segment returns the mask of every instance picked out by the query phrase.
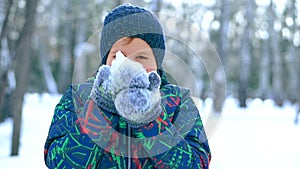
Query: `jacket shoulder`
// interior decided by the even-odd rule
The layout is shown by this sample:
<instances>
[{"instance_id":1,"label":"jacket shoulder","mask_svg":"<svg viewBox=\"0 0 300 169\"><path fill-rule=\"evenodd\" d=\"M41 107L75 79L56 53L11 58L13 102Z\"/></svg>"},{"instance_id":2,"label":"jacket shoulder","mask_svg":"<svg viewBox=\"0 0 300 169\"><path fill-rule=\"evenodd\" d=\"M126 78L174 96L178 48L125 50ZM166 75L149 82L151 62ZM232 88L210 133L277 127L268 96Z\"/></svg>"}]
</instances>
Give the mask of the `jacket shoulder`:
<instances>
[{"instance_id":1,"label":"jacket shoulder","mask_svg":"<svg viewBox=\"0 0 300 169\"><path fill-rule=\"evenodd\" d=\"M82 105L90 98L90 93L92 89L93 85L93 83L82 83L80 84L76 84L70 85L68 92L72 93L72 98L74 103Z\"/></svg>"},{"instance_id":2,"label":"jacket shoulder","mask_svg":"<svg viewBox=\"0 0 300 169\"><path fill-rule=\"evenodd\" d=\"M163 96L170 95L176 96L180 98L184 97L182 96L188 95L189 97L190 93L190 90L179 86L177 85L172 84L168 84L166 85L161 88L161 92Z\"/></svg>"}]
</instances>

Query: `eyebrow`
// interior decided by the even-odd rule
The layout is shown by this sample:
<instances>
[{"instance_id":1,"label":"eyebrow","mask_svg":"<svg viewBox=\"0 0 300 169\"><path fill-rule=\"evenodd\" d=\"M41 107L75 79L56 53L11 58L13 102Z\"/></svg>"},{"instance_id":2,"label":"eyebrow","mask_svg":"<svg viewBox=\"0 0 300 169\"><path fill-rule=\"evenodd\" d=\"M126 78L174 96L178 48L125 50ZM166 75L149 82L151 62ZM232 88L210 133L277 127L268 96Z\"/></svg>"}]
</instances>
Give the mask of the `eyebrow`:
<instances>
[{"instance_id":1,"label":"eyebrow","mask_svg":"<svg viewBox=\"0 0 300 169\"><path fill-rule=\"evenodd\" d=\"M117 49L113 50L110 50L109 54L110 53L115 53L120 50L115 50Z\"/></svg>"},{"instance_id":2,"label":"eyebrow","mask_svg":"<svg viewBox=\"0 0 300 169\"><path fill-rule=\"evenodd\" d=\"M140 51L140 50L136 52L135 53L135 54L142 55L147 55L152 53L148 50L144 50Z\"/></svg>"}]
</instances>

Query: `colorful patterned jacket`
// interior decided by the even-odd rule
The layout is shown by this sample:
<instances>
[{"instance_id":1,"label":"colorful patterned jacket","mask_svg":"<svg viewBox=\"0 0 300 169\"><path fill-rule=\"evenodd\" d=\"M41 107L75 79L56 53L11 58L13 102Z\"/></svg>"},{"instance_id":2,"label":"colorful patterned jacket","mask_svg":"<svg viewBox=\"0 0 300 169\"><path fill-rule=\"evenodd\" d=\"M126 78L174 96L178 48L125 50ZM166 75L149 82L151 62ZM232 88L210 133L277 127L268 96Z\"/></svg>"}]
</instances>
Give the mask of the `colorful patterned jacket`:
<instances>
[{"instance_id":1,"label":"colorful patterned jacket","mask_svg":"<svg viewBox=\"0 0 300 169\"><path fill-rule=\"evenodd\" d=\"M90 99L89 94L93 84L93 78L86 83L78 85L72 85L62 97L55 110L45 145L44 156L45 162L48 168L77 168L96 168L115 169L136 168L140 169L161 168L208 168L211 156L209 147L203 125L197 109L189 95L189 91L174 85L166 84L161 86L161 90L163 112L156 120L145 126L138 128L129 128L125 120L115 113L111 113L101 109Z\"/></svg>"}]
</instances>

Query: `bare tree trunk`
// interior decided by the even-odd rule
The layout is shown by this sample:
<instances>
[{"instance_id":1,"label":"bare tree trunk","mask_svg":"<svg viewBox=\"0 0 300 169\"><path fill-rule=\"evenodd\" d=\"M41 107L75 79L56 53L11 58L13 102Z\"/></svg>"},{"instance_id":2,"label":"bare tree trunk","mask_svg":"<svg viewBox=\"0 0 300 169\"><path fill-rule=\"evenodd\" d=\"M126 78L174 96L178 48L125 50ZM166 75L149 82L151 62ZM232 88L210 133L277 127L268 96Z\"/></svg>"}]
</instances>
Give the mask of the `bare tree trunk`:
<instances>
[{"instance_id":1,"label":"bare tree trunk","mask_svg":"<svg viewBox=\"0 0 300 169\"><path fill-rule=\"evenodd\" d=\"M297 78L297 90L294 92L297 93L297 98L298 96L297 100L298 106L298 110L296 110L295 122L296 126L299 122L300 110L300 94L299 90L300 86L300 78ZM296 70L298 73L299 76L300 74L300 58L298 57L297 56L296 61L298 65L296 69Z\"/></svg>"},{"instance_id":2,"label":"bare tree trunk","mask_svg":"<svg viewBox=\"0 0 300 169\"><path fill-rule=\"evenodd\" d=\"M150 11L156 12L160 12L161 10L162 3L161 0L152 0L150 9L152 10Z\"/></svg>"},{"instance_id":3,"label":"bare tree trunk","mask_svg":"<svg viewBox=\"0 0 300 169\"><path fill-rule=\"evenodd\" d=\"M60 58L60 63L58 79L58 84L59 92L61 93L65 92L68 86L71 82L72 76L72 55L71 51L72 35L72 30L71 25L72 21L71 10L70 6L72 5L70 0L66 0L68 1L65 1L65 5L64 8L66 12L65 15L65 19L63 25L63 33L64 43L62 46L62 54Z\"/></svg>"},{"instance_id":4,"label":"bare tree trunk","mask_svg":"<svg viewBox=\"0 0 300 169\"><path fill-rule=\"evenodd\" d=\"M43 31L40 31L40 35L37 40L38 40L39 47L38 51L39 53L38 59L39 59L40 68L43 74L44 80L46 87L47 91L52 94L58 93L57 86L54 78L52 74L51 67L49 61L49 55L50 51L47 49L49 49L49 45L47 41L46 40L48 39L46 34L45 30L41 30Z\"/></svg>"},{"instance_id":5,"label":"bare tree trunk","mask_svg":"<svg viewBox=\"0 0 300 169\"><path fill-rule=\"evenodd\" d=\"M221 113L223 108L223 106L225 99L225 95L224 91L226 91L225 87L226 88L225 84L226 79L223 73L223 69L219 68L218 68L215 73L213 79L214 77L214 82L213 82L215 87L214 88L213 93L214 91L213 103L213 107L214 113Z\"/></svg>"},{"instance_id":6,"label":"bare tree trunk","mask_svg":"<svg viewBox=\"0 0 300 169\"><path fill-rule=\"evenodd\" d=\"M246 12L245 16L247 21L242 37L241 44L241 52L240 65L239 84L239 102L241 107L246 107L246 100L248 96L247 90L248 90L249 77L251 60L251 38L253 22L254 12L254 1L249 1L246 5Z\"/></svg>"},{"instance_id":7,"label":"bare tree trunk","mask_svg":"<svg viewBox=\"0 0 300 169\"><path fill-rule=\"evenodd\" d=\"M296 91L299 91L297 92L298 94L298 100L297 98L298 104L298 110L296 111L295 124L298 124L299 123L300 109L300 91L299 93L300 89L299 90L300 86L299 88L300 84L300 79L298 78L297 77L297 82L298 86L297 84L298 87ZM300 59L299 56L296 60L298 64L297 68L298 76L300 73Z\"/></svg>"},{"instance_id":8,"label":"bare tree trunk","mask_svg":"<svg viewBox=\"0 0 300 169\"><path fill-rule=\"evenodd\" d=\"M115 7L120 6L122 4L122 0L116 0L116 2Z\"/></svg>"},{"instance_id":9,"label":"bare tree trunk","mask_svg":"<svg viewBox=\"0 0 300 169\"><path fill-rule=\"evenodd\" d=\"M299 93L300 89L300 80L298 77L297 79L297 86L298 86L296 91L294 92L297 92L298 96L297 100L298 106L298 110L296 110L296 112L295 121L294 121L296 125L299 123L300 109L300 91ZM296 58L296 61L298 65L296 70L299 76L300 72L300 58L298 58L300 57Z\"/></svg>"},{"instance_id":10,"label":"bare tree trunk","mask_svg":"<svg viewBox=\"0 0 300 169\"><path fill-rule=\"evenodd\" d=\"M221 15L220 36L220 40L218 44L218 49L217 49L222 63L226 68L226 58L228 54L229 46L229 40L228 36L230 17L230 7L231 5L230 0L223 0L221 6Z\"/></svg>"},{"instance_id":11,"label":"bare tree trunk","mask_svg":"<svg viewBox=\"0 0 300 169\"><path fill-rule=\"evenodd\" d=\"M12 4L13 6L12 1L13 0L9 0L7 6L7 8L4 21L3 22L1 30L0 38L1 42L3 38L4 39L7 35L7 31L8 27L9 17L11 12ZM0 44L0 49L2 49L2 41Z\"/></svg>"},{"instance_id":12,"label":"bare tree trunk","mask_svg":"<svg viewBox=\"0 0 300 169\"><path fill-rule=\"evenodd\" d=\"M22 31L19 37L15 53L16 57L16 64L15 68L17 85L12 97L14 101L13 112L13 116L14 120L13 127L12 148L11 155L18 155L20 138L22 111L23 97L26 89L28 78L28 74L30 66L31 60L31 36L33 32L34 26L34 17L36 13L37 0L26 0L26 7L25 16L26 20Z\"/></svg>"},{"instance_id":13,"label":"bare tree trunk","mask_svg":"<svg viewBox=\"0 0 300 169\"><path fill-rule=\"evenodd\" d=\"M295 57L295 63L297 63L295 68L296 70L296 74L294 75L299 75L295 78L296 80L296 87L294 92L298 93L297 96L298 110L296 111L295 124L298 124L299 120L300 112L300 91L299 93L300 89L300 77L299 79L300 71L300 57ZM295 20L296 16L296 12L297 10L295 10L296 6L294 5L296 5L295 0L292 1L293 7L293 21L294 19L293 25L294 23L293 28L294 30L292 31L296 32L297 27L296 26L296 22ZM299 7L298 9L299 11L300 10Z\"/></svg>"},{"instance_id":14,"label":"bare tree trunk","mask_svg":"<svg viewBox=\"0 0 300 169\"><path fill-rule=\"evenodd\" d=\"M298 82L297 65L299 66L297 62L297 59L295 55L295 50L294 39L292 38L290 41L290 45L288 53L287 62L289 74L288 92L288 96L289 100L293 102L293 103L297 102L297 92L295 92L300 90L297 90ZM293 0L289 2L290 9L289 11L292 13L293 25L291 29L291 37L294 37L295 34L297 30L296 19L296 11L297 13L296 6L296 2L297 1Z\"/></svg>"},{"instance_id":15,"label":"bare tree trunk","mask_svg":"<svg viewBox=\"0 0 300 169\"><path fill-rule=\"evenodd\" d=\"M3 20L0 36L0 122L5 119L4 111L5 111L3 107L5 95L5 91L7 86L7 74L11 64L12 60L12 59L9 54L8 44L7 39L7 33L9 18L11 12L12 4L12 0L9 0L7 6L4 5L4 1L2 2L3 4L2 8L5 8L6 6L6 10L4 21ZM1 9L4 10L5 10L5 9Z\"/></svg>"},{"instance_id":16,"label":"bare tree trunk","mask_svg":"<svg viewBox=\"0 0 300 169\"><path fill-rule=\"evenodd\" d=\"M7 111L5 110L4 99L5 101L6 90L8 85L7 82L7 76L10 65L10 61L8 62L6 61L10 59L10 57L8 53L8 48L6 39L2 39L4 40L0 41L0 52L1 50L0 57L1 61L0 76L0 122L4 120L7 116Z\"/></svg>"},{"instance_id":17,"label":"bare tree trunk","mask_svg":"<svg viewBox=\"0 0 300 169\"><path fill-rule=\"evenodd\" d=\"M260 70L259 87L259 92L260 98L265 99L269 97L270 79L270 57L269 50L270 48L269 43L269 39L263 39L262 42L262 59L260 65Z\"/></svg>"},{"instance_id":18,"label":"bare tree trunk","mask_svg":"<svg viewBox=\"0 0 300 169\"><path fill-rule=\"evenodd\" d=\"M295 52L295 48L293 44L293 42L291 42L291 45L289 49L288 58L288 67L289 75L288 92L288 99L293 103L295 103L297 100L297 92L295 92L300 90L297 90L299 85L297 83L299 76L299 74L297 74L297 65L299 66L296 61Z\"/></svg>"},{"instance_id":19,"label":"bare tree trunk","mask_svg":"<svg viewBox=\"0 0 300 169\"><path fill-rule=\"evenodd\" d=\"M222 63L226 71L226 59L228 54L229 46L229 42L228 33L230 17L230 7L231 5L230 0L223 0L221 6L221 19L220 36L220 40L218 46L218 52ZM215 73L213 80L214 86L219 86L214 88L213 95L214 95L213 100L213 108L215 113L221 113L225 99L225 95L224 91L225 91L224 81L226 81L226 78L222 77L222 69L218 68Z\"/></svg>"},{"instance_id":20,"label":"bare tree trunk","mask_svg":"<svg viewBox=\"0 0 300 169\"><path fill-rule=\"evenodd\" d=\"M281 106L282 106L283 102L282 83L282 60L281 56L280 51L278 32L277 33L275 29L274 31L274 26L273 26L275 22L276 14L274 10L274 7L272 2L271 1L269 12L270 12L269 19L269 24L271 27L270 31L271 43L271 49L272 55L274 59L273 61L272 74L273 79L272 80L272 87L273 91L272 91L274 102L275 100L276 105Z\"/></svg>"},{"instance_id":21,"label":"bare tree trunk","mask_svg":"<svg viewBox=\"0 0 300 169\"><path fill-rule=\"evenodd\" d=\"M87 19L86 13L87 11L85 7L86 6L84 1L80 1L79 4L80 9L81 9L78 14L78 17L76 25L77 30L76 31L76 44L73 52L76 60L76 67L79 71L78 70L74 76L72 76L76 79L73 79L73 83L74 81L79 82L84 82L86 77L87 72L86 63L87 62L86 59L87 58L84 53L80 53L84 51L83 50L85 43L86 39L87 25L86 21Z\"/></svg>"}]
</instances>

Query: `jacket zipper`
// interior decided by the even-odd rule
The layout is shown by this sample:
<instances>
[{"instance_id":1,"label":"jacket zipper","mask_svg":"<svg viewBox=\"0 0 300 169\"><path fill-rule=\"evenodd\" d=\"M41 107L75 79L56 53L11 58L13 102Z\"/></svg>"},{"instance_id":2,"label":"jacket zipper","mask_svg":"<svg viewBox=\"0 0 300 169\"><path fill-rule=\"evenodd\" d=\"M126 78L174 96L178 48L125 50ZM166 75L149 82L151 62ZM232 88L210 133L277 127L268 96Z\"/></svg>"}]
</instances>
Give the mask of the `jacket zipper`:
<instances>
[{"instance_id":1,"label":"jacket zipper","mask_svg":"<svg viewBox=\"0 0 300 169\"><path fill-rule=\"evenodd\" d=\"M128 126L128 155L127 153L128 157L128 167L126 168L130 169L131 167L131 153L130 155L131 147L131 129L129 125Z\"/></svg>"}]
</instances>

